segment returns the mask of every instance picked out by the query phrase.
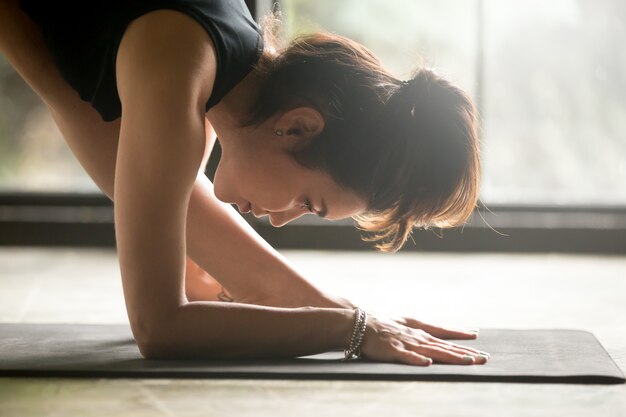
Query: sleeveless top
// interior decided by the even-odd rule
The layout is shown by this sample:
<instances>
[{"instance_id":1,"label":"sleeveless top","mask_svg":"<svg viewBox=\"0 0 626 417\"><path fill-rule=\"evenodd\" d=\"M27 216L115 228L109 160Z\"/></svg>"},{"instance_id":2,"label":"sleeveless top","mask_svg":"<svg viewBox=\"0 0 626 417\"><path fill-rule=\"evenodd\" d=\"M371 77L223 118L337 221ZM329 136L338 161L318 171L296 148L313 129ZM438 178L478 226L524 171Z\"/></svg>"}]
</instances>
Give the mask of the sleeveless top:
<instances>
[{"instance_id":1,"label":"sleeveless top","mask_svg":"<svg viewBox=\"0 0 626 417\"><path fill-rule=\"evenodd\" d=\"M95 0L75 2L67 0L20 0L20 7L41 30L46 44L64 79L78 92L81 99L91 103L105 121L111 121L121 117L121 105L116 83L115 64L119 44L127 26L133 20L148 12L160 9L171 9L182 12L196 20L207 32L214 44L217 56L216 78L211 96L205 106L207 111L216 104L237 84L246 76L260 57L263 50L263 42L260 29L251 16L244 0Z\"/></svg>"}]
</instances>

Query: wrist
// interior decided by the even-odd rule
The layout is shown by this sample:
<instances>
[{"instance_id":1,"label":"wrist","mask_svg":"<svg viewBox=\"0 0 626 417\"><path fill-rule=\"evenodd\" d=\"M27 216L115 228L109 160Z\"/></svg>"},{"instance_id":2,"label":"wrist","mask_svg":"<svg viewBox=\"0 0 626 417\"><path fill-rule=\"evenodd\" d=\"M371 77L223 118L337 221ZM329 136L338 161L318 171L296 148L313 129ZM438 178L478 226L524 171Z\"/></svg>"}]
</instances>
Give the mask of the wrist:
<instances>
[{"instance_id":1,"label":"wrist","mask_svg":"<svg viewBox=\"0 0 626 417\"><path fill-rule=\"evenodd\" d=\"M316 302L315 306L322 307L331 308L335 308L352 309L356 306L352 302L345 298L331 294L325 293L320 293L320 294L315 302Z\"/></svg>"},{"instance_id":2,"label":"wrist","mask_svg":"<svg viewBox=\"0 0 626 417\"><path fill-rule=\"evenodd\" d=\"M355 321L349 345L344 350L344 361L361 358L361 347L367 326L367 313L359 307L354 307L353 311L355 311Z\"/></svg>"},{"instance_id":3,"label":"wrist","mask_svg":"<svg viewBox=\"0 0 626 417\"><path fill-rule=\"evenodd\" d=\"M357 313L354 309L332 308L324 308L308 306L303 306L293 310L313 313L316 317L313 324L308 327L311 334L317 334L317 340L324 342L321 348L325 351L344 351L350 344Z\"/></svg>"},{"instance_id":4,"label":"wrist","mask_svg":"<svg viewBox=\"0 0 626 417\"><path fill-rule=\"evenodd\" d=\"M337 320L337 338L335 338L337 342L334 349L338 351L345 351L350 345L354 330L355 323L357 319L357 313L356 309L349 308L351 309L341 309L341 320Z\"/></svg>"}]
</instances>

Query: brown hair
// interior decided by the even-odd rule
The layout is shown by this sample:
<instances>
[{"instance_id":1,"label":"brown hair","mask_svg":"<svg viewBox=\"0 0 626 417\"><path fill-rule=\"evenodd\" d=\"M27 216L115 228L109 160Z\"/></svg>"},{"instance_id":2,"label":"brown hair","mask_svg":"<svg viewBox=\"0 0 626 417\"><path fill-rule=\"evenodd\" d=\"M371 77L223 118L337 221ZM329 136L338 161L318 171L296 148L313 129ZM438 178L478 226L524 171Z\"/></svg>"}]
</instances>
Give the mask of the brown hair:
<instances>
[{"instance_id":1,"label":"brown hair","mask_svg":"<svg viewBox=\"0 0 626 417\"><path fill-rule=\"evenodd\" d=\"M314 107L324 116L325 126L324 131L304 146L293 150L293 158L304 167L324 170L342 187L353 191L367 203L366 211L354 216L360 230L374 234L369 237L361 236L364 241L379 242L375 247L384 252L395 252L403 246L414 227L453 227L464 223L471 214L477 202L480 177L480 166L476 111L469 96L445 78L426 68L416 69L410 81L401 81L394 77L366 47L345 37L321 31L296 37L286 46L279 45L280 11L276 9L261 19L265 46L268 51L276 50L276 55L265 53L254 68L264 77L264 83L250 110L250 116L241 126L258 125L278 112L301 106Z\"/></svg>"}]
</instances>

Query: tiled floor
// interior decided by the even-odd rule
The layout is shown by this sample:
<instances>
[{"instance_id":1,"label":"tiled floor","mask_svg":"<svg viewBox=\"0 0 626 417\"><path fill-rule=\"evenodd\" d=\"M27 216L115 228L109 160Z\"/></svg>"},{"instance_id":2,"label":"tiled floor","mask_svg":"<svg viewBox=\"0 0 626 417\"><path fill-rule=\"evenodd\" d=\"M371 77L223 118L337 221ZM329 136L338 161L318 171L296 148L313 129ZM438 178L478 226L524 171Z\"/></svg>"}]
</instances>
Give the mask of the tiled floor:
<instances>
[{"instance_id":1,"label":"tiled floor","mask_svg":"<svg viewBox=\"0 0 626 417\"><path fill-rule=\"evenodd\" d=\"M524 416L626 416L626 385L609 386L540 384L331 381L72 379L47 378L0 378L0 416L296 416ZM313 281L321 286L378 311L413 315L423 320L471 327L544 328L570 328L590 330L594 333L622 369L626 371L626 257L543 255L400 254L388 255L367 253L283 251L286 256ZM127 323L116 256L113 250L0 248L0 322Z\"/></svg>"}]
</instances>

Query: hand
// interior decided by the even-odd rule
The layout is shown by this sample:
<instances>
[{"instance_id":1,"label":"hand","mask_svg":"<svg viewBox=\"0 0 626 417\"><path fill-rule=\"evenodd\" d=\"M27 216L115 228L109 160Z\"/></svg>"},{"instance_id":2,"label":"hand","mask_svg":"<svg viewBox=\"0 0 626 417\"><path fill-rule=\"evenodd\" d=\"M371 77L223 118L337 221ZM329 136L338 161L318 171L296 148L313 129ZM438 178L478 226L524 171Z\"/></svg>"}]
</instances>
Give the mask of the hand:
<instances>
[{"instance_id":1,"label":"hand","mask_svg":"<svg viewBox=\"0 0 626 417\"><path fill-rule=\"evenodd\" d=\"M444 337L452 338L471 339L478 337L472 332L449 329L423 323L414 319L402 317L394 319L387 318L377 313L368 313L367 326L361 348L362 357L376 361L395 362L424 366L429 366L432 362L465 365L486 363L489 357L487 353L440 339Z\"/></svg>"},{"instance_id":2,"label":"hand","mask_svg":"<svg viewBox=\"0 0 626 417\"><path fill-rule=\"evenodd\" d=\"M433 325L425 323L410 317L399 316L395 317L391 317L392 320L399 324L415 329L419 329L424 331L437 338L450 339L476 339L478 336L478 330L476 329L463 330L440 326Z\"/></svg>"}]
</instances>

